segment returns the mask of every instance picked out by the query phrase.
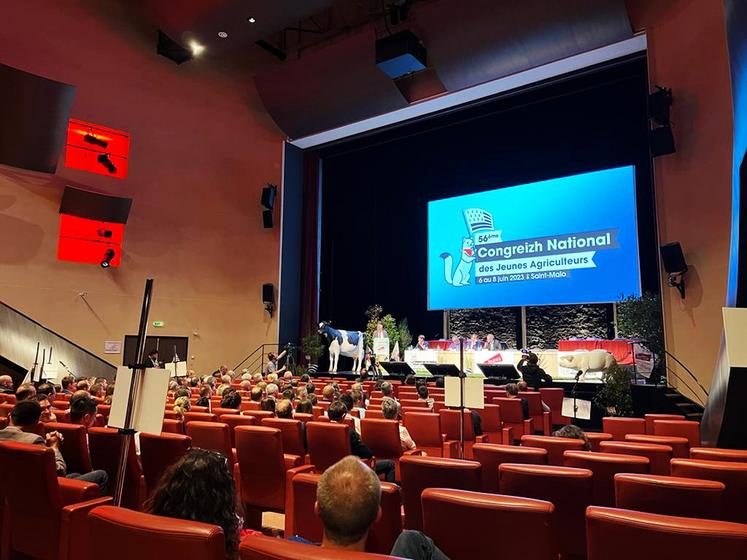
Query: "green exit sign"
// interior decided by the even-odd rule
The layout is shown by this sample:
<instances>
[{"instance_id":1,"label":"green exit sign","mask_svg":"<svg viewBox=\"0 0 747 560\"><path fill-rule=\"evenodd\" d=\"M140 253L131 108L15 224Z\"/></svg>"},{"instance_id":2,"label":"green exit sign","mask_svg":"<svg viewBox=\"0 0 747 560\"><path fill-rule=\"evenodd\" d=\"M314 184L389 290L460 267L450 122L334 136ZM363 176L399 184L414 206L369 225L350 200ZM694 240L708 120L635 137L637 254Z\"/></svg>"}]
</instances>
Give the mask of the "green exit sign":
<instances>
[{"instance_id":1,"label":"green exit sign","mask_svg":"<svg viewBox=\"0 0 747 560\"><path fill-rule=\"evenodd\" d=\"M152 325L157 328L164 327L165 323L164 321L153 321Z\"/></svg>"}]
</instances>

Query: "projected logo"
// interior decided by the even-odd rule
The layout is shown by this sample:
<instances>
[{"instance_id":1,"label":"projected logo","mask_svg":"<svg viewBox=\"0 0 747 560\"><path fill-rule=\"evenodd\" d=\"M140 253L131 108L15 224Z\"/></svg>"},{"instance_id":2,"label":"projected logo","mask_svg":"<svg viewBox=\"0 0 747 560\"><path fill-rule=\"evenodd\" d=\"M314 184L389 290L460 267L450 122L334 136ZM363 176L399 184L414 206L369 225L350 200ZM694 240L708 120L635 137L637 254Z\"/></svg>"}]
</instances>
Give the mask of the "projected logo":
<instances>
[{"instance_id":1,"label":"projected logo","mask_svg":"<svg viewBox=\"0 0 747 560\"><path fill-rule=\"evenodd\" d=\"M467 228L468 236L463 238L459 262L454 269L454 259L451 254L445 252L440 255L444 262L444 276L447 283L453 286L464 286L469 285L470 277L476 257L476 245L478 240L482 243L487 242L496 243L501 242L501 232L493 230L493 218L491 213L481 209L464 209L463 214Z\"/></svg>"},{"instance_id":2,"label":"projected logo","mask_svg":"<svg viewBox=\"0 0 747 560\"><path fill-rule=\"evenodd\" d=\"M502 231L494 229L493 215L487 210L472 208L463 211L468 235L462 239L459 263L454 264L455 258L447 252L440 255L444 262L444 277L446 282L454 287L470 285L470 279L473 274L477 284L495 283L558 278L569 278L573 269L597 268L594 259L597 251L618 248L618 228L515 240L503 242Z\"/></svg>"}]
</instances>

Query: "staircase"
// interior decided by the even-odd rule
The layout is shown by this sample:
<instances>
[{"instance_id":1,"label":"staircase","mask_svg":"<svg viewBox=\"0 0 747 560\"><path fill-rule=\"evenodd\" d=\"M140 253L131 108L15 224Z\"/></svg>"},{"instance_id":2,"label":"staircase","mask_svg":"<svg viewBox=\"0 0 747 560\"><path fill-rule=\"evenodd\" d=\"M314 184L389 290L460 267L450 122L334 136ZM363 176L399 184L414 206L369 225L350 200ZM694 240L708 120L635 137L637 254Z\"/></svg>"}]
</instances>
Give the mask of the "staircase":
<instances>
[{"instance_id":1,"label":"staircase","mask_svg":"<svg viewBox=\"0 0 747 560\"><path fill-rule=\"evenodd\" d=\"M22 380L28 370L33 366L38 342L40 347L38 360L41 365L42 349L46 350L47 358L45 366L45 373L51 373L50 379L58 380L68 374L68 370L77 376L97 376L112 379L116 376L116 366L102 359L8 305L0 301L0 363L5 372L12 376L16 385ZM51 347L52 351L51 361L49 354ZM68 368L62 367L61 362Z\"/></svg>"},{"instance_id":2,"label":"staircase","mask_svg":"<svg viewBox=\"0 0 747 560\"><path fill-rule=\"evenodd\" d=\"M703 416L704 407L681 394L674 388L668 387L664 390L664 394L676 412L675 413L683 414L687 420L697 421L700 422Z\"/></svg>"}]
</instances>

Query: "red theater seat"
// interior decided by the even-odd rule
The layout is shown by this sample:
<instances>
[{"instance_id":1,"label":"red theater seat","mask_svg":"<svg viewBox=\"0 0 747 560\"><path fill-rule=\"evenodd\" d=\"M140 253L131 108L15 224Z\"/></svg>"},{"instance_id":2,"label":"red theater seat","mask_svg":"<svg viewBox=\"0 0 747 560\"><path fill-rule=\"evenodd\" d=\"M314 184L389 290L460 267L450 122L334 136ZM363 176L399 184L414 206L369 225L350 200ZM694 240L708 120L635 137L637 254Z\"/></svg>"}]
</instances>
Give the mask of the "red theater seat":
<instances>
[{"instance_id":1,"label":"red theater seat","mask_svg":"<svg viewBox=\"0 0 747 560\"><path fill-rule=\"evenodd\" d=\"M682 437L635 434L630 434L625 437L624 441L665 445L672 447L674 458L689 458L689 442L687 438Z\"/></svg>"},{"instance_id":2,"label":"red theater seat","mask_svg":"<svg viewBox=\"0 0 747 560\"><path fill-rule=\"evenodd\" d=\"M236 414L220 415L219 421L229 426L229 435L232 447L235 448L235 428L238 426L251 425L257 425L259 419L251 416L247 416Z\"/></svg>"},{"instance_id":3,"label":"red theater seat","mask_svg":"<svg viewBox=\"0 0 747 560\"><path fill-rule=\"evenodd\" d=\"M611 434L614 441L624 441L627 434L646 434L646 424L644 419L638 418L616 417L605 417L602 419L603 425L603 432Z\"/></svg>"},{"instance_id":4,"label":"red theater seat","mask_svg":"<svg viewBox=\"0 0 747 560\"><path fill-rule=\"evenodd\" d=\"M402 451L401 441L399 433L399 423L397 420L379 419L369 419L367 418L361 421L361 435L362 439L371 450L376 459L387 459L395 461L395 476L396 480L401 480L399 461L401 456L406 455L418 455L422 453L417 449Z\"/></svg>"},{"instance_id":5,"label":"red theater seat","mask_svg":"<svg viewBox=\"0 0 747 560\"><path fill-rule=\"evenodd\" d=\"M681 420L654 420L654 435L665 436L684 437L688 439L690 447L700 447L700 422Z\"/></svg>"},{"instance_id":6,"label":"red theater seat","mask_svg":"<svg viewBox=\"0 0 747 560\"><path fill-rule=\"evenodd\" d=\"M524 435L534 435L535 424L531 418L525 420L523 417L523 412L520 399L503 397L497 397L492 399L492 403L501 406L501 417L505 427L511 428L514 440L520 439Z\"/></svg>"},{"instance_id":7,"label":"red theater seat","mask_svg":"<svg viewBox=\"0 0 747 560\"><path fill-rule=\"evenodd\" d=\"M396 559L392 556L361 552L354 552L343 549L322 548L317 546L262 536L251 536L244 539L240 546L240 560L373 560Z\"/></svg>"},{"instance_id":8,"label":"red theater seat","mask_svg":"<svg viewBox=\"0 0 747 560\"><path fill-rule=\"evenodd\" d=\"M725 488L723 482L668 476L633 474L616 474L615 479L616 505L620 508L667 515L713 519L723 519L723 495Z\"/></svg>"},{"instance_id":9,"label":"red theater seat","mask_svg":"<svg viewBox=\"0 0 747 560\"><path fill-rule=\"evenodd\" d=\"M416 443L419 449L429 456L442 457L456 457L458 453L458 442L444 442L443 435L440 426L440 414L421 412L408 412L404 418L404 424L413 439ZM366 419L372 418L367 411Z\"/></svg>"},{"instance_id":10,"label":"red theater seat","mask_svg":"<svg viewBox=\"0 0 747 560\"><path fill-rule=\"evenodd\" d=\"M591 451L600 451L600 446L601 442L606 441L612 441L614 437L610 434L602 432L584 432L587 438L591 447Z\"/></svg>"},{"instance_id":11,"label":"red theater seat","mask_svg":"<svg viewBox=\"0 0 747 560\"><path fill-rule=\"evenodd\" d=\"M579 439L565 438L550 436L543 436L525 435L521 437L521 445L530 447L546 449L548 453L547 460L547 464L562 466L564 463L564 452L570 450L576 450L583 451L585 446L585 442Z\"/></svg>"},{"instance_id":12,"label":"red theater seat","mask_svg":"<svg viewBox=\"0 0 747 560\"><path fill-rule=\"evenodd\" d=\"M292 481L292 490L286 498L285 532L286 536L296 535L314 542L321 542L322 538L323 528L321 521L314 511L318 481L321 475L307 472L294 475ZM372 525L366 544L366 551L387 554L391 549L396 539L402 530L401 509L402 502L399 488L396 484L381 482L381 505L382 517Z\"/></svg>"},{"instance_id":13,"label":"red theater seat","mask_svg":"<svg viewBox=\"0 0 747 560\"><path fill-rule=\"evenodd\" d=\"M481 488L483 492L498 492L499 466L504 463L531 464L546 465L548 453L546 449L520 446L491 444L475 444L473 451L475 459L481 463L481 469L482 483Z\"/></svg>"},{"instance_id":14,"label":"red theater seat","mask_svg":"<svg viewBox=\"0 0 747 560\"><path fill-rule=\"evenodd\" d=\"M266 418L270 418L275 417L273 413L269 411L257 410L246 410L241 412L242 415L249 416L256 418L257 423L261 422L261 419Z\"/></svg>"},{"instance_id":15,"label":"red theater seat","mask_svg":"<svg viewBox=\"0 0 747 560\"><path fill-rule=\"evenodd\" d=\"M184 435L184 425L182 421L174 419L164 418L162 425L162 432L180 434Z\"/></svg>"},{"instance_id":16,"label":"red theater seat","mask_svg":"<svg viewBox=\"0 0 747 560\"><path fill-rule=\"evenodd\" d=\"M476 409L475 412L481 417L483 434L487 436L487 442L497 444L505 444L510 445L512 442L512 432L511 428L503 427L500 411L500 406L495 404L485 404L483 409Z\"/></svg>"},{"instance_id":17,"label":"red theater seat","mask_svg":"<svg viewBox=\"0 0 747 560\"><path fill-rule=\"evenodd\" d=\"M648 457L581 451L565 451L565 466L590 469L593 473L593 503L597 505L614 506L615 500L614 475L618 473L649 473L649 461Z\"/></svg>"},{"instance_id":18,"label":"red theater seat","mask_svg":"<svg viewBox=\"0 0 747 560\"><path fill-rule=\"evenodd\" d=\"M588 560L660 560L664 558L679 559L705 559L709 558L730 559L747 558L747 526L735 523L679 517L592 506L587 511Z\"/></svg>"},{"instance_id":19,"label":"red theater seat","mask_svg":"<svg viewBox=\"0 0 747 560\"><path fill-rule=\"evenodd\" d=\"M117 429L95 427L88 430L88 439L91 461L93 468L103 470L109 475L109 484L112 492L116 481L120 465L122 438ZM134 438L131 438L126 467L124 486L121 505L129 509L138 510L145 498L144 483L142 479L142 471L135 448Z\"/></svg>"},{"instance_id":20,"label":"red theater seat","mask_svg":"<svg viewBox=\"0 0 747 560\"><path fill-rule=\"evenodd\" d=\"M295 455L302 457L306 456L306 446L304 440L304 434L302 422L294 419L262 418L261 425L281 430L283 447L284 453Z\"/></svg>"},{"instance_id":21,"label":"red theater seat","mask_svg":"<svg viewBox=\"0 0 747 560\"><path fill-rule=\"evenodd\" d=\"M747 463L689 459L672 459L671 466L673 476L685 477L719 481L726 486L724 494L724 519L740 523L747 523L747 477Z\"/></svg>"},{"instance_id":22,"label":"red theater seat","mask_svg":"<svg viewBox=\"0 0 747 560\"><path fill-rule=\"evenodd\" d=\"M592 503L593 487L593 474L590 470L567 467L536 465L504 464L500 466L500 493L544 500L555 505L555 518L553 528L555 541L563 558L583 557L586 551L585 530L585 510Z\"/></svg>"},{"instance_id":23,"label":"red theater seat","mask_svg":"<svg viewBox=\"0 0 747 560\"><path fill-rule=\"evenodd\" d=\"M63 435L63 440L60 446L60 450L66 463L68 473L75 473L82 474L87 473L93 470L89 451L87 433L86 427L82 425L53 422L45 423L46 432L57 431Z\"/></svg>"},{"instance_id":24,"label":"red theater seat","mask_svg":"<svg viewBox=\"0 0 747 560\"><path fill-rule=\"evenodd\" d=\"M423 530L451 560L473 560L477 558L520 558L524 560L549 560L558 556L552 537L552 523L554 507L550 502L521 497L508 496L441 488L428 488L422 492Z\"/></svg>"},{"instance_id":25,"label":"red theater seat","mask_svg":"<svg viewBox=\"0 0 747 560\"><path fill-rule=\"evenodd\" d=\"M445 437L445 442L454 441L459 442L460 438L460 411L451 409L443 409L439 412L441 419L441 429ZM475 443L482 443L488 441L485 435L475 436L472 416L470 411L465 410L462 413L464 421L464 458L472 459L472 448Z\"/></svg>"},{"instance_id":26,"label":"red theater seat","mask_svg":"<svg viewBox=\"0 0 747 560\"><path fill-rule=\"evenodd\" d=\"M401 458L402 491L405 516L404 521L404 528L409 529L422 530L423 524L421 501L422 491L427 488L446 488L479 491L481 484L481 468L480 463L473 461L430 457L406 456Z\"/></svg>"},{"instance_id":27,"label":"red theater seat","mask_svg":"<svg viewBox=\"0 0 747 560\"><path fill-rule=\"evenodd\" d=\"M601 442L600 449L601 452L620 454L633 455L648 457L650 464L650 473L656 475L670 475L670 462L673 457L672 447L664 445L641 443L625 441Z\"/></svg>"},{"instance_id":28,"label":"red theater seat","mask_svg":"<svg viewBox=\"0 0 747 560\"><path fill-rule=\"evenodd\" d=\"M539 390L542 400L550 409L551 418L550 419L552 425L566 425L571 423L571 419L562 415L562 409L563 399L565 396L565 391L561 388L540 388Z\"/></svg>"},{"instance_id":29,"label":"red theater seat","mask_svg":"<svg viewBox=\"0 0 747 560\"><path fill-rule=\"evenodd\" d=\"M695 459L700 459L722 461L740 462L747 463L747 450L698 447L690 448L690 458Z\"/></svg>"},{"instance_id":30,"label":"red theater seat","mask_svg":"<svg viewBox=\"0 0 747 560\"><path fill-rule=\"evenodd\" d=\"M303 458L298 456L283 454L282 435L279 429L262 426L240 426L236 428L236 447L239 464L241 500L245 507L247 526L261 530L261 513L266 510L283 512L285 507L286 482L296 471L286 473L291 469L299 467L303 464Z\"/></svg>"},{"instance_id":31,"label":"red theater seat","mask_svg":"<svg viewBox=\"0 0 747 560\"><path fill-rule=\"evenodd\" d=\"M540 392L530 391L526 392L519 392L519 397L527 400L529 417L533 420L535 429L541 431L543 435L548 436L552 435L551 414L552 413L544 411Z\"/></svg>"},{"instance_id":32,"label":"red theater seat","mask_svg":"<svg viewBox=\"0 0 747 560\"><path fill-rule=\"evenodd\" d=\"M314 422L308 422L306 426L307 434L307 443L310 463L314 465L316 471L321 473L329 467L343 458L351 454L349 428L346 424Z\"/></svg>"},{"instance_id":33,"label":"red theater seat","mask_svg":"<svg viewBox=\"0 0 747 560\"><path fill-rule=\"evenodd\" d=\"M654 428L654 422L657 420L684 420L686 419L684 415L674 414L645 414L644 417L646 428L646 434L655 435Z\"/></svg>"},{"instance_id":34,"label":"red theater seat","mask_svg":"<svg viewBox=\"0 0 747 560\"><path fill-rule=\"evenodd\" d=\"M186 424L186 435L192 439L192 447L216 451L224 455L228 462L229 469L232 469L235 462L230 435L230 429L227 423L215 422L209 422L193 421Z\"/></svg>"},{"instance_id":35,"label":"red theater seat","mask_svg":"<svg viewBox=\"0 0 747 560\"><path fill-rule=\"evenodd\" d=\"M7 502L10 523L3 522L3 551L9 546L11 557L29 557L44 560L85 560L91 558L86 520L87 513L97 506L111 504L111 498L100 498L97 484L56 477L54 451L44 446L5 441L0 443L0 462L3 480L0 486L0 498Z\"/></svg>"},{"instance_id":36,"label":"red theater seat","mask_svg":"<svg viewBox=\"0 0 747 560\"><path fill-rule=\"evenodd\" d=\"M188 558L192 560L226 560L224 531L218 526L192 521L152 515L109 506L95 508L88 516L91 544L94 557L110 560L131 560L135 558Z\"/></svg>"},{"instance_id":37,"label":"red theater seat","mask_svg":"<svg viewBox=\"0 0 747 560\"><path fill-rule=\"evenodd\" d=\"M161 477L168 468L179 460L191 448L191 439L187 436L178 434L164 433L156 435L141 432L140 439L141 462L147 490L149 495L156 487Z\"/></svg>"},{"instance_id":38,"label":"red theater seat","mask_svg":"<svg viewBox=\"0 0 747 560\"><path fill-rule=\"evenodd\" d=\"M217 421L217 416L211 413L189 412L184 413L184 424L194 421L209 422L213 422Z\"/></svg>"}]
</instances>

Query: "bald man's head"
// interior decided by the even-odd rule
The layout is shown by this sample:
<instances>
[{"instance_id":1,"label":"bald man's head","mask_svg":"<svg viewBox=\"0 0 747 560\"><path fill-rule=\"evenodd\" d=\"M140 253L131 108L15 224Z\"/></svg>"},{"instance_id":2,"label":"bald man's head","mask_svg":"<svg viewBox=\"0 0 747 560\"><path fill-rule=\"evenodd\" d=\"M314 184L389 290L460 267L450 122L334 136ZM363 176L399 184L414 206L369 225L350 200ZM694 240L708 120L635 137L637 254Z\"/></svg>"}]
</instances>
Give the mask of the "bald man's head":
<instances>
[{"instance_id":1,"label":"bald man's head","mask_svg":"<svg viewBox=\"0 0 747 560\"><path fill-rule=\"evenodd\" d=\"M13 387L13 381L11 376L7 375L1 375L0 378L0 388L8 389L12 389Z\"/></svg>"},{"instance_id":2,"label":"bald man's head","mask_svg":"<svg viewBox=\"0 0 747 560\"><path fill-rule=\"evenodd\" d=\"M338 546L349 547L365 540L370 527L380 514L380 503L381 487L377 475L356 457L348 456L331 466L321 475L317 488L317 510L324 526L325 538Z\"/></svg>"}]
</instances>

